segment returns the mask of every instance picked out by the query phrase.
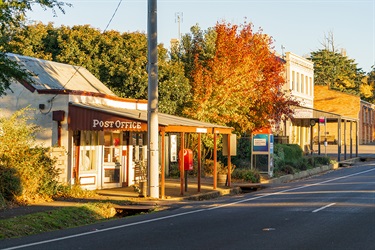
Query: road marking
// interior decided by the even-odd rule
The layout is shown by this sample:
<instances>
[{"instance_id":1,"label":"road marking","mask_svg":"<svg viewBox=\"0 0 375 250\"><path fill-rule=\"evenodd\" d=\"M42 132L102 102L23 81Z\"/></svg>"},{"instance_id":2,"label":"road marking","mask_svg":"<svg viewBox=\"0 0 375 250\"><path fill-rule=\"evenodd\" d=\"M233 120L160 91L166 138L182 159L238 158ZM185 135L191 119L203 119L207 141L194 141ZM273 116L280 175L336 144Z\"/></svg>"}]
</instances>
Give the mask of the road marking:
<instances>
[{"instance_id":1,"label":"road marking","mask_svg":"<svg viewBox=\"0 0 375 250\"><path fill-rule=\"evenodd\" d=\"M313 211L312 212L314 213L320 211L324 209L332 206L336 204L337 203L332 203L330 204L329 204L320 208Z\"/></svg>"},{"instance_id":2,"label":"road marking","mask_svg":"<svg viewBox=\"0 0 375 250\"><path fill-rule=\"evenodd\" d=\"M212 210L234 205L246 202L263 198L288 192L302 189L323 184L331 182L342 179L345 179L354 176L373 171L375 171L375 168L373 168L368 170L336 178L324 181L317 183L306 185L277 192L274 193L270 193L238 201L209 208L190 211L172 215L146 220L118 226L102 229L96 231L92 231L63 237L47 240L26 244L12 247L3 249L4 250L8 250L19 249L27 247L45 244L47 243L59 241L67 239L75 238L87 235L99 233L118 229L123 228L159 221L181 216Z\"/></svg>"}]
</instances>

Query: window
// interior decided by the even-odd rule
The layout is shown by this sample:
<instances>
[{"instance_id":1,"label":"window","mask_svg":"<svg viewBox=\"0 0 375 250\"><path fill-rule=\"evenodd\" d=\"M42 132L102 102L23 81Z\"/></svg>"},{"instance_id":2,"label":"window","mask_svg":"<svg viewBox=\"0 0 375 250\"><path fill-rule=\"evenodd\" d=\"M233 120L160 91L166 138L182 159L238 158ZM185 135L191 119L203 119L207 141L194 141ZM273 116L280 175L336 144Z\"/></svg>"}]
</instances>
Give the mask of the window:
<instances>
[{"instance_id":1,"label":"window","mask_svg":"<svg viewBox=\"0 0 375 250\"><path fill-rule=\"evenodd\" d=\"M133 133L132 136L132 143L134 148L133 153L133 160L135 163L142 162L146 162L147 160L147 145L144 145L144 134L140 133Z\"/></svg>"},{"instance_id":2,"label":"window","mask_svg":"<svg viewBox=\"0 0 375 250\"><path fill-rule=\"evenodd\" d=\"M292 71L292 90L295 90L296 89L295 84L295 71Z\"/></svg>"},{"instance_id":3,"label":"window","mask_svg":"<svg viewBox=\"0 0 375 250\"><path fill-rule=\"evenodd\" d=\"M98 132L92 131L81 131L80 142L80 171L87 171L96 170L96 161L97 159L96 154L96 150L98 143Z\"/></svg>"},{"instance_id":4,"label":"window","mask_svg":"<svg viewBox=\"0 0 375 250\"><path fill-rule=\"evenodd\" d=\"M119 162L120 158L120 150L119 146L121 142L120 139L120 132L110 132L106 131L104 134L104 163L114 163Z\"/></svg>"},{"instance_id":5,"label":"window","mask_svg":"<svg viewBox=\"0 0 375 250\"><path fill-rule=\"evenodd\" d=\"M305 76L305 80L306 90L305 91L307 92L305 92L308 96L310 93L310 87L308 79L308 76Z\"/></svg>"},{"instance_id":6,"label":"window","mask_svg":"<svg viewBox=\"0 0 375 250\"><path fill-rule=\"evenodd\" d=\"M300 74L297 72L296 76L297 75L296 79L297 77L296 82L297 87L296 85L296 91L299 92L300 90Z\"/></svg>"},{"instance_id":7,"label":"window","mask_svg":"<svg viewBox=\"0 0 375 250\"><path fill-rule=\"evenodd\" d=\"M105 131L104 134L104 183L118 183L120 180L120 170L121 162L120 164L121 158L120 160L121 154L121 141L120 137L121 133L119 132Z\"/></svg>"}]
</instances>

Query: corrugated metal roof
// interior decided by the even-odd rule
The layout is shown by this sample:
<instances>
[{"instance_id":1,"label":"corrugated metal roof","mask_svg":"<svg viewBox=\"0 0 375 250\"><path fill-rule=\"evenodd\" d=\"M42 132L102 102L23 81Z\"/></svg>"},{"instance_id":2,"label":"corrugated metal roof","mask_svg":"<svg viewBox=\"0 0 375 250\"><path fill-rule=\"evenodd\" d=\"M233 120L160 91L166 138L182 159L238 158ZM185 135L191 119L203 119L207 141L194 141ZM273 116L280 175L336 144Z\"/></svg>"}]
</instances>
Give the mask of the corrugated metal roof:
<instances>
[{"instance_id":1,"label":"corrugated metal roof","mask_svg":"<svg viewBox=\"0 0 375 250\"><path fill-rule=\"evenodd\" d=\"M200 128L207 129L207 133L211 133L210 129L215 129L222 133L231 133L233 128L210 123L198 121L190 119L167 114L162 113L158 113L159 126L162 126L166 127L166 131L182 132L186 131L193 132L197 132ZM143 110L132 110L120 108L106 106L99 104L89 103L70 103L70 105L93 110L100 111L134 120L139 121L147 122L147 111ZM190 130L187 128L192 128Z\"/></svg>"},{"instance_id":2,"label":"corrugated metal roof","mask_svg":"<svg viewBox=\"0 0 375 250\"><path fill-rule=\"evenodd\" d=\"M18 63L22 67L32 73L34 82L29 82L36 90L74 90L105 94L114 96L115 94L98 79L83 67L76 66L45 60L9 53L7 53L7 56Z\"/></svg>"}]
</instances>

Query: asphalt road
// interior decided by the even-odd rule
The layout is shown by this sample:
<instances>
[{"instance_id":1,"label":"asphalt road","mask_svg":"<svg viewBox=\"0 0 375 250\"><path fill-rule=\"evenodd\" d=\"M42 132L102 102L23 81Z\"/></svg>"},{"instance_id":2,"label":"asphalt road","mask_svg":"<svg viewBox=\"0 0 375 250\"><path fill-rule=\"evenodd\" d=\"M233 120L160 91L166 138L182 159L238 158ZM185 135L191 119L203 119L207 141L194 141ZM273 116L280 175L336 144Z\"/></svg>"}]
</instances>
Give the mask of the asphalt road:
<instances>
[{"instance_id":1,"label":"asphalt road","mask_svg":"<svg viewBox=\"0 0 375 250\"><path fill-rule=\"evenodd\" d=\"M325 250L336 249L344 250L348 249L365 250L375 249L375 161L361 165L345 168L311 178L290 183L270 186L262 190L229 197L223 197L215 200L185 203L175 209L72 229L59 231L18 239L0 241L0 249L124 249L284 249L292 250L313 249Z\"/></svg>"}]
</instances>

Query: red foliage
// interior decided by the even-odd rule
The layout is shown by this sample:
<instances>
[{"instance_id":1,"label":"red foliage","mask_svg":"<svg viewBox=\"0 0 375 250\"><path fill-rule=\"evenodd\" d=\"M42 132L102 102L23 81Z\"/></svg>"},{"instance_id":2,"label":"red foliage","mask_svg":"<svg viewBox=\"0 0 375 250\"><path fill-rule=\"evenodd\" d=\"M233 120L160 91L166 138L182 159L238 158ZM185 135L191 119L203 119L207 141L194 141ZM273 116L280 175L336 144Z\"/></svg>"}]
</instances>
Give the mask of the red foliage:
<instances>
[{"instance_id":1,"label":"red foliage","mask_svg":"<svg viewBox=\"0 0 375 250\"><path fill-rule=\"evenodd\" d=\"M285 82L283 77L284 67L283 60L277 57L270 49L272 42L268 36L261 33L261 31L254 33L251 24L245 24L240 26L223 23L216 24L215 29L217 35L215 56L207 61L198 60L198 55L195 55L195 63L192 78L193 106L184 111L192 117L204 121L222 124L233 127L239 132L248 132L256 128L265 127L278 122L285 116L289 116L293 113L289 106L299 104L282 92L282 87Z\"/></svg>"}]
</instances>

